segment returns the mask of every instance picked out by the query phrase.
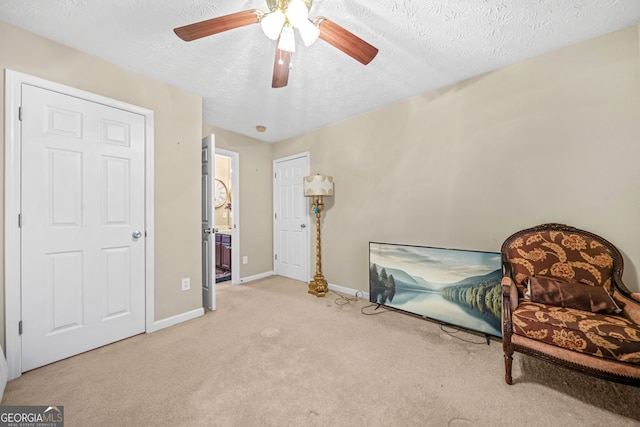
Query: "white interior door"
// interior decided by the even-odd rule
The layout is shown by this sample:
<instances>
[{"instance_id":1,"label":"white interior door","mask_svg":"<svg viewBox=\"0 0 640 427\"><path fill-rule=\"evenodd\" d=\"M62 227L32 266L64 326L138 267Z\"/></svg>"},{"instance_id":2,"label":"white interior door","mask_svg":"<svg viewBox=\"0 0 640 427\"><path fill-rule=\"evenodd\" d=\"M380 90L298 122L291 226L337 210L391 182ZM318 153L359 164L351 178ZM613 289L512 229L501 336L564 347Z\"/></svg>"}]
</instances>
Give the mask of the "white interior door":
<instances>
[{"instance_id":1,"label":"white interior door","mask_svg":"<svg viewBox=\"0 0 640 427\"><path fill-rule=\"evenodd\" d=\"M203 138L202 145L202 257L203 279L202 288L203 302L203 306L212 310L216 309L215 290L215 214L213 208L213 197L215 173L215 140L213 134Z\"/></svg>"},{"instance_id":2,"label":"white interior door","mask_svg":"<svg viewBox=\"0 0 640 427\"><path fill-rule=\"evenodd\" d=\"M22 84L22 189L21 224L22 326L22 372L143 332L145 328L145 120L142 115L29 85Z\"/></svg>"},{"instance_id":3,"label":"white interior door","mask_svg":"<svg viewBox=\"0 0 640 427\"><path fill-rule=\"evenodd\" d=\"M303 196L303 178L309 175L309 157L307 153L274 161L274 257L274 270L276 274L302 281L309 281L309 236L308 229L309 209L308 199Z\"/></svg>"}]
</instances>

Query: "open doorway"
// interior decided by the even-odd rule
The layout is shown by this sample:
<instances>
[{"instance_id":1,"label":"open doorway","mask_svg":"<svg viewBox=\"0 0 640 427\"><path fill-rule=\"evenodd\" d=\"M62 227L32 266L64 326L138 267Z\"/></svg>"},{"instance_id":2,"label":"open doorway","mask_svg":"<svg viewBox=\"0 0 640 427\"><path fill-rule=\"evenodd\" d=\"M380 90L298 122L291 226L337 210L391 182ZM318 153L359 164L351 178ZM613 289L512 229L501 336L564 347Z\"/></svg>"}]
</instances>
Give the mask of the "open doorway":
<instances>
[{"instance_id":1,"label":"open doorway","mask_svg":"<svg viewBox=\"0 0 640 427\"><path fill-rule=\"evenodd\" d=\"M239 206L239 153L215 148L215 135L204 136L202 143L202 257L203 279L202 286L203 306L212 311L216 309L216 284L222 281L233 284L239 283L239 255L240 251L239 228L240 211Z\"/></svg>"},{"instance_id":2,"label":"open doorway","mask_svg":"<svg viewBox=\"0 0 640 427\"><path fill-rule=\"evenodd\" d=\"M214 204L216 229L215 242L215 279L216 283L230 281L232 276L232 260L233 242L232 236L233 224L233 215L232 202L235 190L232 186L231 176L233 171L231 165L231 157L215 154Z\"/></svg>"},{"instance_id":3,"label":"open doorway","mask_svg":"<svg viewBox=\"0 0 640 427\"><path fill-rule=\"evenodd\" d=\"M239 279L239 231L238 226L239 212L238 157L238 153L216 148L215 153L214 208L215 214L215 283L225 282L238 283Z\"/></svg>"}]
</instances>

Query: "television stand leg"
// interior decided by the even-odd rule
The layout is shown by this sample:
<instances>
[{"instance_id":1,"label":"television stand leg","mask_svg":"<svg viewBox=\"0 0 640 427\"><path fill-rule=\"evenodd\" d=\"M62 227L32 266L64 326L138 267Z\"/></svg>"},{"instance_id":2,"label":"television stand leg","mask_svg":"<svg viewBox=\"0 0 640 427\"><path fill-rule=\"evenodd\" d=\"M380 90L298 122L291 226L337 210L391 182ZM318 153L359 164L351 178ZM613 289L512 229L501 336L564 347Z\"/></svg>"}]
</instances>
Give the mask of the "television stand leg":
<instances>
[{"instance_id":1,"label":"television stand leg","mask_svg":"<svg viewBox=\"0 0 640 427\"><path fill-rule=\"evenodd\" d=\"M490 337L489 335L485 335L485 340L486 338L487 345L490 345Z\"/></svg>"},{"instance_id":2,"label":"television stand leg","mask_svg":"<svg viewBox=\"0 0 640 427\"><path fill-rule=\"evenodd\" d=\"M382 304L378 303L375 309L374 310L374 311L381 307L381 305Z\"/></svg>"}]
</instances>

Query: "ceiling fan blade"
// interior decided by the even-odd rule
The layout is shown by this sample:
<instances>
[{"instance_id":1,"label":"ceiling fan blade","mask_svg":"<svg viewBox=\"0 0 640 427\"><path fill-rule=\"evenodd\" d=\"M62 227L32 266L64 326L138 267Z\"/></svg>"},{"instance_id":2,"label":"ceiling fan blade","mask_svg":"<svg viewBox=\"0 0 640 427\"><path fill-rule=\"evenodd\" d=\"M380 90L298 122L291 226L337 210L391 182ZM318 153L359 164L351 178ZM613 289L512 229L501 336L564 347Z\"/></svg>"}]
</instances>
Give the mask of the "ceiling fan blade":
<instances>
[{"instance_id":1,"label":"ceiling fan blade","mask_svg":"<svg viewBox=\"0 0 640 427\"><path fill-rule=\"evenodd\" d=\"M207 36L248 25L258 23L264 14L261 10L253 9L222 16L180 27L174 29L175 34L185 41L192 41Z\"/></svg>"},{"instance_id":2,"label":"ceiling fan blade","mask_svg":"<svg viewBox=\"0 0 640 427\"><path fill-rule=\"evenodd\" d=\"M276 47L276 52L274 64L272 84L272 88L279 88L284 87L288 84L288 80L289 74L291 57L292 53L288 51L282 50Z\"/></svg>"},{"instance_id":3,"label":"ceiling fan blade","mask_svg":"<svg viewBox=\"0 0 640 427\"><path fill-rule=\"evenodd\" d=\"M319 38L332 45L363 64L366 65L377 55L378 49L339 25L323 17L319 17L314 20L314 24L319 28L320 32Z\"/></svg>"}]
</instances>

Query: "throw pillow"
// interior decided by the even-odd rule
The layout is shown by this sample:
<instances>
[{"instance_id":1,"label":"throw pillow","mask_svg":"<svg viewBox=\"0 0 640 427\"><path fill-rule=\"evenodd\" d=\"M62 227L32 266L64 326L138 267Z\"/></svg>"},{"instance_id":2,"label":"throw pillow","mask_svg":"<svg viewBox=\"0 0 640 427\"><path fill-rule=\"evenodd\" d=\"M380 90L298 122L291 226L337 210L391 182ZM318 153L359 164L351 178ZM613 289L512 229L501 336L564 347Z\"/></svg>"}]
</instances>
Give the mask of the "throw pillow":
<instances>
[{"instance_id":1,"label":"throw pillow","mask_svg":"<svg viewBox=\"0 0 640 427\"><path fill-rule=\"evenodd\" d=\"M598 313L609 314L618 314L622 311L604 288L600 286L592 286L577 282L573 282L553 277L543 276L529 276L527 280L528 293L532 302L536 302Z\"/></svg>"}]
</instances>

